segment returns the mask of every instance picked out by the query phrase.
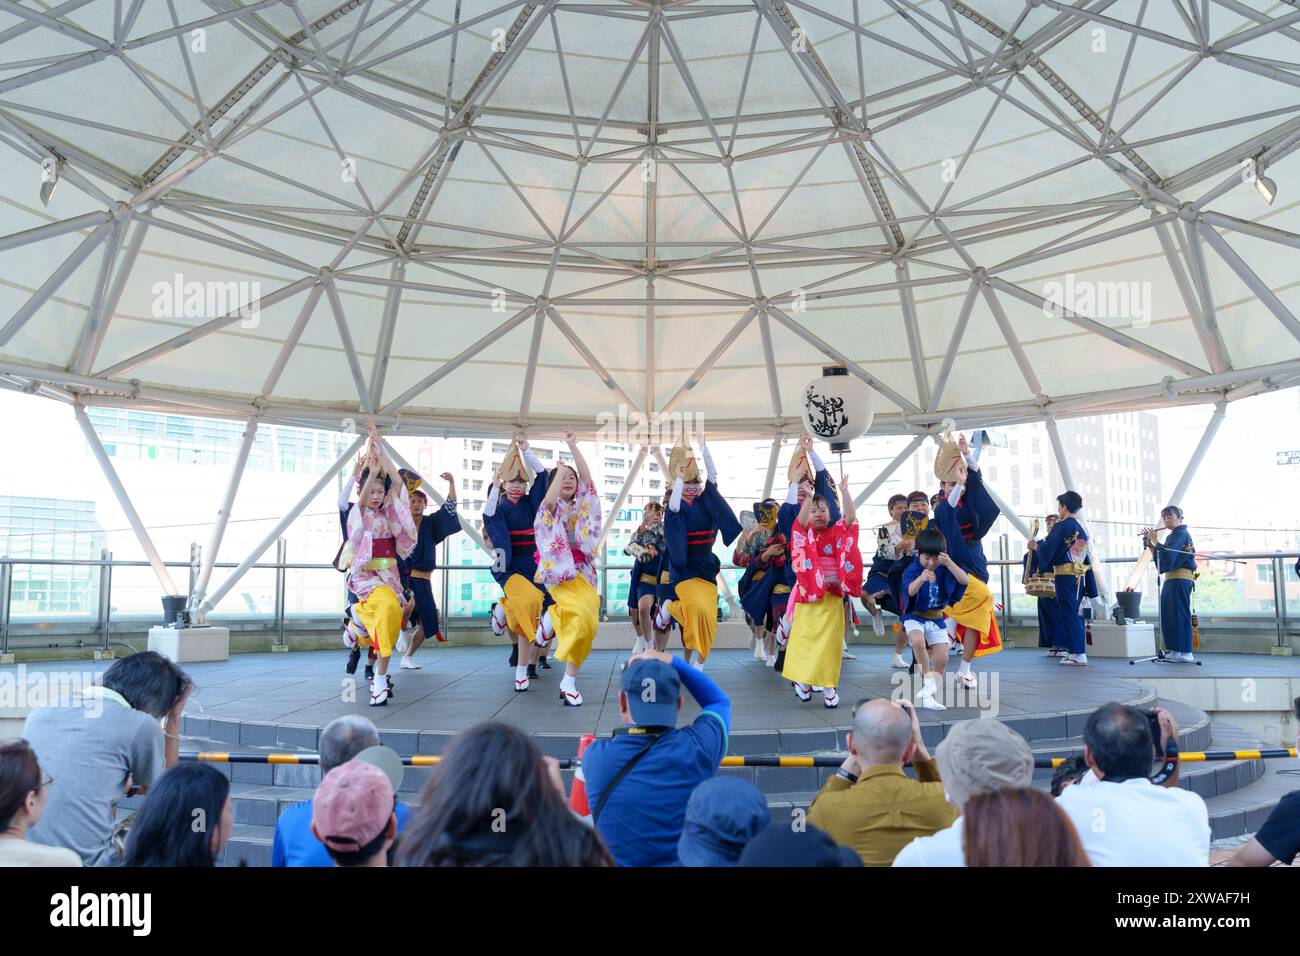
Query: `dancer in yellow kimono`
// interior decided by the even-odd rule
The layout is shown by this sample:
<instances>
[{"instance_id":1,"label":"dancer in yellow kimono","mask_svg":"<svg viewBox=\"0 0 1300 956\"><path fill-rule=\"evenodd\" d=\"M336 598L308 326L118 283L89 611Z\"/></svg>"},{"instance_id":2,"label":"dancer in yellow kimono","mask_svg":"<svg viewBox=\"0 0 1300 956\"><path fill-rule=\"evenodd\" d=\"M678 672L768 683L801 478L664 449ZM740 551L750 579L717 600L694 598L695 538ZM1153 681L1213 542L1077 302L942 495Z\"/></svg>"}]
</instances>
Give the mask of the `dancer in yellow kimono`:
<instances>
[{"instance_id":1,"label":"dancer in yellow kimono","mask_svg":"<svg viewBox=\"0 0 1300 956\"><path fill-rule=\"evenodd\" d=\"M713 552L714 541L720 531L727 546L736 540L742 529L730 506L717 490L715 469L702 433L698 437L708 479L701 484L698 466L688 447L680 441L673 450L669 462L669 472L675 479L664 522L664 528L671 585L676 597L662 604L656 615L656 627L666 632L674 619L680 624L688 661L702 670L716 636L718 605L717 577L721 562Z\"/></svg>"},{"instance_id":2,"label":"dancer in yellow kimono","mask_svg":"<svg viewBox=\"0 0 1300 956\"><path fill-rule=\"evenodd\" d=\"M348 588L358 599L350 610L366 631L360 642L377 650L377 666L371 685L370 706L385 706L394 691L388 672L389 660L399 636L403 613L401 601L402 587L397 558L407 558L415 548L417 532L412 516L405 482L392 480L398 471L389 458L375 426L367 425L371 437L364 468L360 476L358 502L348 515L348 549L350 553Z\"/></svg>"},{"instance_id":3,"label":"dancer in yellow kimono","mask_svg":"<svg viewBox=\"0 0 1300 956\"><path fill-rule=\"evenodd\" d=\"M796 583L793 593L793 618L782 676L793 682L796 696L805 703L811 699L813 687L820 687L826 709L839 706L838 685L841 671L845 597L861 596L863 579L862 560L858 545L859 528L846 474L841 481L842 517L832 523L829 501L819 493L805 499L792 526L791 551Z\"/></svg>"},{"instance_id":4,"label":"dancer in yellow kimono","mask_svg":"<svg viewBox=\"0 0 1300 956\"><path fill-rule=\"evenodd\" d=\"M585 459L578 448L574 431L565 429L565 438L575 465L560 464L553 475L536 515L534 528L539 560L534 580L548 591L554 603L544 614L557 639L556 659L565 663L565 674L561 681L560 696L565 706L581 706L583 699L576 686L576 677L590 652L598 626L600 599L595 587L596 576L593 564L600 541L602 526L600 502Z\"/></svg>"}]
</instances>

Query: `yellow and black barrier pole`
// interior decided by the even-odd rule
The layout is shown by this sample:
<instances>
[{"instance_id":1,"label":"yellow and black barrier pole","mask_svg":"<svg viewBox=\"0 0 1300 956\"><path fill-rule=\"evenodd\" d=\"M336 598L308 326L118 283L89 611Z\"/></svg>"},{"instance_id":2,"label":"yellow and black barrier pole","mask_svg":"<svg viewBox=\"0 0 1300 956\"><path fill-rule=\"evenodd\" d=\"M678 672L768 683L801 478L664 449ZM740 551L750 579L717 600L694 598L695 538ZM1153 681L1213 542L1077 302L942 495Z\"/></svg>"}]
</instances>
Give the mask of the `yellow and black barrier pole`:
<instances>
[{"instance_id":1,"label":"yellow and black barrier pole","mask_svg":"<svg viewBox=\"0 0 1300 956\"><path fill-rule=\"evenodd\" d=\"M199 751L190 751L179 754L182 760L217 763L233 763L311 765L319 763L319 754L267 753L242 753ZM761 767L770 768L839 767L845 759L844 755L827 754L812 756L727 756L722 759L721 767ZM1297 756L1297 748L1273 748L1275 749L1183 752L1178 757L1183 762L1194 762L1293 758ZM436 766L442 758L436 755L402 756L402 762L409 766ZM1054 769L1069 758L1062 756L1036 756L1035 764L1036 769ZM562 758L558 762L562 769L572 768L578 762L572 758Z\"/></svg>"}]
</instances>

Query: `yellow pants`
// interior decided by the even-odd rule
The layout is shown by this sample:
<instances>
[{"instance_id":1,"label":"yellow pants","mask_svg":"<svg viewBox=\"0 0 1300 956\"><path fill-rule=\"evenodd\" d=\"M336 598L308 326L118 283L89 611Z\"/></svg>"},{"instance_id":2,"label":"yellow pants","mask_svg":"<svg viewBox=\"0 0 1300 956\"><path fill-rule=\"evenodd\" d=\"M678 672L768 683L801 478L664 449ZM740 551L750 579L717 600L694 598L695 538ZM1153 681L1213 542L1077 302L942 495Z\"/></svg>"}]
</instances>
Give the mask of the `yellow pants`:
<instances>
[{"instance_id":1,"label":"yellow pants","mask_svg":"<svg viewBox=\"0 0 1300 956\"><path fill-rule=\"evenodd\" d=\"M675 587L677 598L671 605L671 614L681 627L683 645L688 649L698 652L703 660L708 658L716 634L718 609L717 604L717 583L695 578L678 581Z\"/></svg>"},{"instance_id":2,"label":"yellow pants","mask_svg":"<svg viewBox=\"0 0 1300 956\"><path fill-rule=\"evenodd\" d=\"M840 679L845 622L843 598L837 595L826 594L817 602L795 604L790 640L786 649L784 665L781 674L783 678L804 684L836 688Z\"/></svg>"},{"instance_id":3,"label":"yellow pants","mask_svg":"<svg viewBox=\"0 0 1300 956\"><path fill-rule=\"evenodd\" d=\"M400 631L402 616L402 608L397 596L389 587L381 585L372 590L365 600L354 604L354 612L368 632L369 638L358 641L368 647L374 642L379 657L386 658L391 656Z\"/></svg>"},{"instance_id":4,"label":"yellow pants","mask_svg":"<svg viewBox=\"0 0 1300 956\"><path fill-rule=\"evenodd\" d=\"M987 585L971 573L963 597L957 603L944 608L944 614L969 629L988 635L993 628L994 602ZM994 650L977 651L975 657L1001 649L999 647Z\"/></svg>"},{"instance_id":5,"label":"yellow pants","mask_svg":"<svg viewBox=\"0 0 1300 956\"><path fill-rule=\"evenodd\" d=\"M581 667L591 650L598 626L600 600L598 593L586 579L582 577L563 582L548 589L554 602L549 611L555 629L557 644L554 656L556 660Z\"/></svg>"},{"instance_id":6,"label":"yellow pants","mask_svg":"<svg viewBox=\"0 0 1300 956\"><path fill-rule=\"evenodd\" d=\"M521 635L528 641L533 640L538 628L544 596L543 591L520 574L512 574L507 580L501 602L505 610L508 628L515 633Z\"/></svg>"}]
</instances>

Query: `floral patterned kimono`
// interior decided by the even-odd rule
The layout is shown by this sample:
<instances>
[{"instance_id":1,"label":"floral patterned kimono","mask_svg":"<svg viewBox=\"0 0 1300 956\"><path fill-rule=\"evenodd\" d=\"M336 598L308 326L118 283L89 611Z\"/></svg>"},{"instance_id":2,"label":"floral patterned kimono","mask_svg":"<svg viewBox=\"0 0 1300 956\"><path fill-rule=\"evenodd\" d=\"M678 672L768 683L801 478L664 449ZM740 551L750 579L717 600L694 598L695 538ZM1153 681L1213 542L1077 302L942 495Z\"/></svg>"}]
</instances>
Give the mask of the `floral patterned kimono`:
<instances>
[{"instance_id":1,"label":"floral patterned kimono","mask_svg":"<svg viewBox=\"0 0 1300 956\"><path fill-rule=\"evenodd\" d=\"M557 638L555 658L566 663L581 666L590 652L597 630L600 600L595 585L597 580L593 563L602 528L600 500L592 481L578 487L572 501L557 500L552 506L539 508L534 525L539 561L534 581L549 591L554 604L549 610Z\"/></svg>"},{"instance_id":2,"label":"floral patterned kimono","mask_svg":"<svg viewBox=\"0 0 1300 956\"><path fill-rule=\"evenodd\" d=\"M793 605L793 624L782 673L783 678L802 684L834 688L839 684L844 633L844 596L861 596L863 579L862 559L858 547L859 524L846 525L842 518L819 532L794 521L790 548L796 581L790 600Z\"/></svg>"},{"instance_id":3,"label":"floral patterned kimono","mask_svg":"<svg viewBox=\"0 0 1300 956\"><path fill-rule=\"evenodd\" d=\"M390 657L400 632L402 616L400 597L403 592L397 558L406 558L415 548L417 531L411 516L408 496L404 483L397 481L379 510L366 509L359 504L352 508L348 516L348 539L344 554L350 553L348 588L358 599L352 610L369 635L359 641L367 646L373 641L380 657Z\"/></svg>"}]
</instances>

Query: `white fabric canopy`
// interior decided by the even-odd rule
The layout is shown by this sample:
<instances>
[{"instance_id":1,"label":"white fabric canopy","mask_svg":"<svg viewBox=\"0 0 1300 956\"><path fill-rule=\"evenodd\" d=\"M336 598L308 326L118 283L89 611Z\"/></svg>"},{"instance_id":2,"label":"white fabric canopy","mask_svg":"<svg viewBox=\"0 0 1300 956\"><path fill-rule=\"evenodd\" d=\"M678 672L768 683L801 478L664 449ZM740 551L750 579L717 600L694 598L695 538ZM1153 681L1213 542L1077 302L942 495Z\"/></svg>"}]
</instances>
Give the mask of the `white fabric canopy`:
<instances>
[{"instance_id":1,"label":"white fabric canopy","mask_svg":"<svg viewBox=\"0 0 1300 956\"><path fill-rule=\"evenodd\" d=\"M693 411L721 438L798 431L802 386L838 361L876 390L876 433L923 433L948 416L969 425L1233 399L1300 382L1300 105L1300 10L1264 0L1201 3L878 0L515 3L486 0L174 0L168 3L0 2L0 13L0 384L68 400L332 427L371 415L409 431L460 435L566 423L589 435L602 411ZM1243 164L1256 156L1279 194L1266 205ZM43 162L60 180L47 207L39 199ZM1045 311L1058 292L1072 312ZM229 311L258 297L256 316Z\"/></svg>"}]
</instances>

